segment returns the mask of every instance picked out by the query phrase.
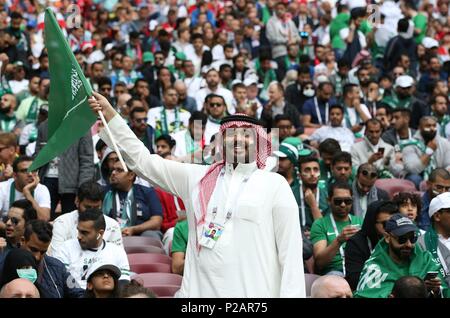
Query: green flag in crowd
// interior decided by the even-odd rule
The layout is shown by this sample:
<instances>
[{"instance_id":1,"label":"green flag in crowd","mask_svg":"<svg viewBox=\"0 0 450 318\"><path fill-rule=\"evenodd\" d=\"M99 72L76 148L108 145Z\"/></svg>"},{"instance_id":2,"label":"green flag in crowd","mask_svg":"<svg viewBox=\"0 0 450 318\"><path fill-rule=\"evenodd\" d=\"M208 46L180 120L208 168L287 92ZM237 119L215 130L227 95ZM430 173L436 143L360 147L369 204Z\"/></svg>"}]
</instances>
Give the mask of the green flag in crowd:
<instances>
[{"instance_id":1,"label":"green flag in crowd","mask_svg":"<svg viewBox=\"0 0 450 318\"><path fill-rule=\"evenodd\" d=\"M88 104L88 99L92 94L92 89L85 77L63 34L51 9L47 8L45 12L45 47L47 48L49 61L50 83L51 83L49 101L48 136L48 142L35 159L29 170L32 171L44 165L59 155L67 149L87 132L95 122L96 117L92 112Z\"/></svg>"}]
</instances>

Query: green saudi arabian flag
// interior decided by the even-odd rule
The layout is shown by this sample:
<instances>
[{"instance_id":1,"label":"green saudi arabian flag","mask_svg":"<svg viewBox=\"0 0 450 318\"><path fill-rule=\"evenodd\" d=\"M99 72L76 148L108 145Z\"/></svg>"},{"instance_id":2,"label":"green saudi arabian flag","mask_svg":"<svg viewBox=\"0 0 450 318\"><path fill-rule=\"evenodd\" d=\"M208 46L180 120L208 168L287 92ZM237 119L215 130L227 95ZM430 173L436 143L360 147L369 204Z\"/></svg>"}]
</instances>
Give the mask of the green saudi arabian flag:
<instances>
[{"instance_id":1,"label":"green saudi arabian flag","mask_svg":"<svg viewBox=\"0 0 450 318\"><path fill-rule=\"evenodd\" d=\"M28 170L32 171L44 165L59 155L67 149L87 132L96 121L96 117L92 112L88 104L88 99L92 94L92 89L85 77L63 34L51 9L47 8L45 12L45 28L44 35L45 47L47 48L49 61L50 83L48 131L48 139L47 143L41 150Z\"/></svg>"}]
</instances>

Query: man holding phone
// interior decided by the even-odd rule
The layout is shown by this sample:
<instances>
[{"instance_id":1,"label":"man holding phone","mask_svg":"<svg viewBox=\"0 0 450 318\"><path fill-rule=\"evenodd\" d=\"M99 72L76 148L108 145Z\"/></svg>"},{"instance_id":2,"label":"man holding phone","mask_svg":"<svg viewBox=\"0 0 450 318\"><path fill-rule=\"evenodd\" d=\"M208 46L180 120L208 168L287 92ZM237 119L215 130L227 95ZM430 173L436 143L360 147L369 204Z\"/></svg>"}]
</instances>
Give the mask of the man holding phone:
<instances>
[{"instance_id":1,"label":"man holding phone","mask_svg":"<svg viewBox=\"0 0 450 318\"><path fill-rule=\"evenodd\" d=\"M395 152L394 147L385 142L381 139L382 129L382 125L380 121L376 119L369 119L365 124L365 135L364 140L353 145L351 151L353 165L357 168L362 164L367 163L374 165L380 177L390 178L399 176L403 170L403 164L399 158L395 157Z\"/></svg>"},{"instance_id":2,"label":"man holding phone","mask_svg":"<svg viewBox=\"0 0 450 318\"><path fill-rule=\"evenodd\" d=\"M433 298L448 297L448 286L439 270L440 266L434 261L431 254L423 250L416 245L418 228L410 219L397 212L385 224L385 230L384 239L379 242L372 253L371 256L365 264L354 296L364 298L387 298L390 294L396 280L404 276L414 275L424 279L428 292L428 297ZM438 272L435 278L435 272Z\"/></svg>"},{"instance_id":3,"label":"man holding phone","mask_svg":"<svg viewBox=\"0 0 450 318\"><path fill-rule=\"evenodd\" d=\"M421 248L431 253L436 262L441 265L440 272L445 278L447 285L450 285L450 277L449 273L450 261L450 192L445 192L440 194L431 200L429 210L429 214L432 225L427 232L418 238L418 243Z\"/></svg>"}]
</instances>

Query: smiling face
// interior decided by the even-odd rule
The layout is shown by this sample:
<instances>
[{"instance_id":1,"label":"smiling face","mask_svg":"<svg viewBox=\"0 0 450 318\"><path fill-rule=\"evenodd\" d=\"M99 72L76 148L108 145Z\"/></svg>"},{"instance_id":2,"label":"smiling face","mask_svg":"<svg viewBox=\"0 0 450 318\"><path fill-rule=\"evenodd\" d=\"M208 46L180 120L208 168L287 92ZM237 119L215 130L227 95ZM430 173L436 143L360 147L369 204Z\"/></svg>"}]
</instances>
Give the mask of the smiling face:
<instances>
[{"instance_id":1,"label":"smiling face","mask_svg":"<svg viewBox=\"0 0 450 318\"><path fill-rule=\"evenodd\" d=\"M225 157L226 162L235 164L242 163L249 163L254 161L255 155L254 157L255 151L256 141L254 129L250 128L230 128L226 129L223 139L223 150Z\"/></svg>"}]
</instances>

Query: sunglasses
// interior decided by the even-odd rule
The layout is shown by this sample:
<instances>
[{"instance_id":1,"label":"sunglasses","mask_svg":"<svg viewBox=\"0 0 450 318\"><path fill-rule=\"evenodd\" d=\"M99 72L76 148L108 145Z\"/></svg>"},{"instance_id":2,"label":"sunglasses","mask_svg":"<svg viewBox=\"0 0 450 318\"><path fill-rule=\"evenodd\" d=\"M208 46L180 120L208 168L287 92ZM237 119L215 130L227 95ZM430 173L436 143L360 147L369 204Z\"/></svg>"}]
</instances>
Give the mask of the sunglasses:
<instances>
[{"instance_id":1,"label":"sunglasses","mask_svg":"<svg viewBox=\"0 0 450 318\"><path fill-rule=\"evenodd\" d=\"M15 226L17 226L19 224L20 220L18 218L14 217L5 216L4 218L3 216L3 222L6 224L10 219L11 221L11 223Z\"/></svg>"},{"instance_id":2,"label":"sunglasses","mask_svg":"<svg viewBox=\"0 0 450 318\"><path fill-rule=\"evenodd\" d=\"M418 236L414 233L410 234L408 234L397 237L391 234L397 241L400 244L405 244L408 240L413 244L417 242Z\"/></svg>"},{"instance_id":3,"label":"sunglasses","mask_svg":"<svg viewBox=\"0 0 450 318\"><path fill-rule=\"evenodd\" d=\"M373 179L377 177L377 173L372 171L370 172L366 170L362 170L361 172L363 176L368 177L371 179Z\"/></svg>"},{"instance_id":4,"label":"sunglasses","mask_svg":"<svg viewBox=\"0 0 450 318\"><path fill-rule=\"evenodd\" d=\"M215 107L221 107L224 105L220 103L210 103L209 106L214 108Z\"/></svg>"},{"instance_id":5,"label":"sunglasses","mask_svg":"<svg viewBox=\"0 0 450 318\"><path fill-rule=\"evenodd\" d=\"M148 118L138 118L133 120L138 123L147 122L148 120Z\"/></svg>"},{"instance_id":6,"label":"sunglasses","mask_svg":"<svg viewBox=\"0 0 450 318\"><path fill-rule=\"evenodd\" d=\"M347 206L352 204L353 203L353 199L351 198L334 198L333 201L334 205L339 206L343 205L341 204L343 203Z\"/></svg>"}]
</instances>

